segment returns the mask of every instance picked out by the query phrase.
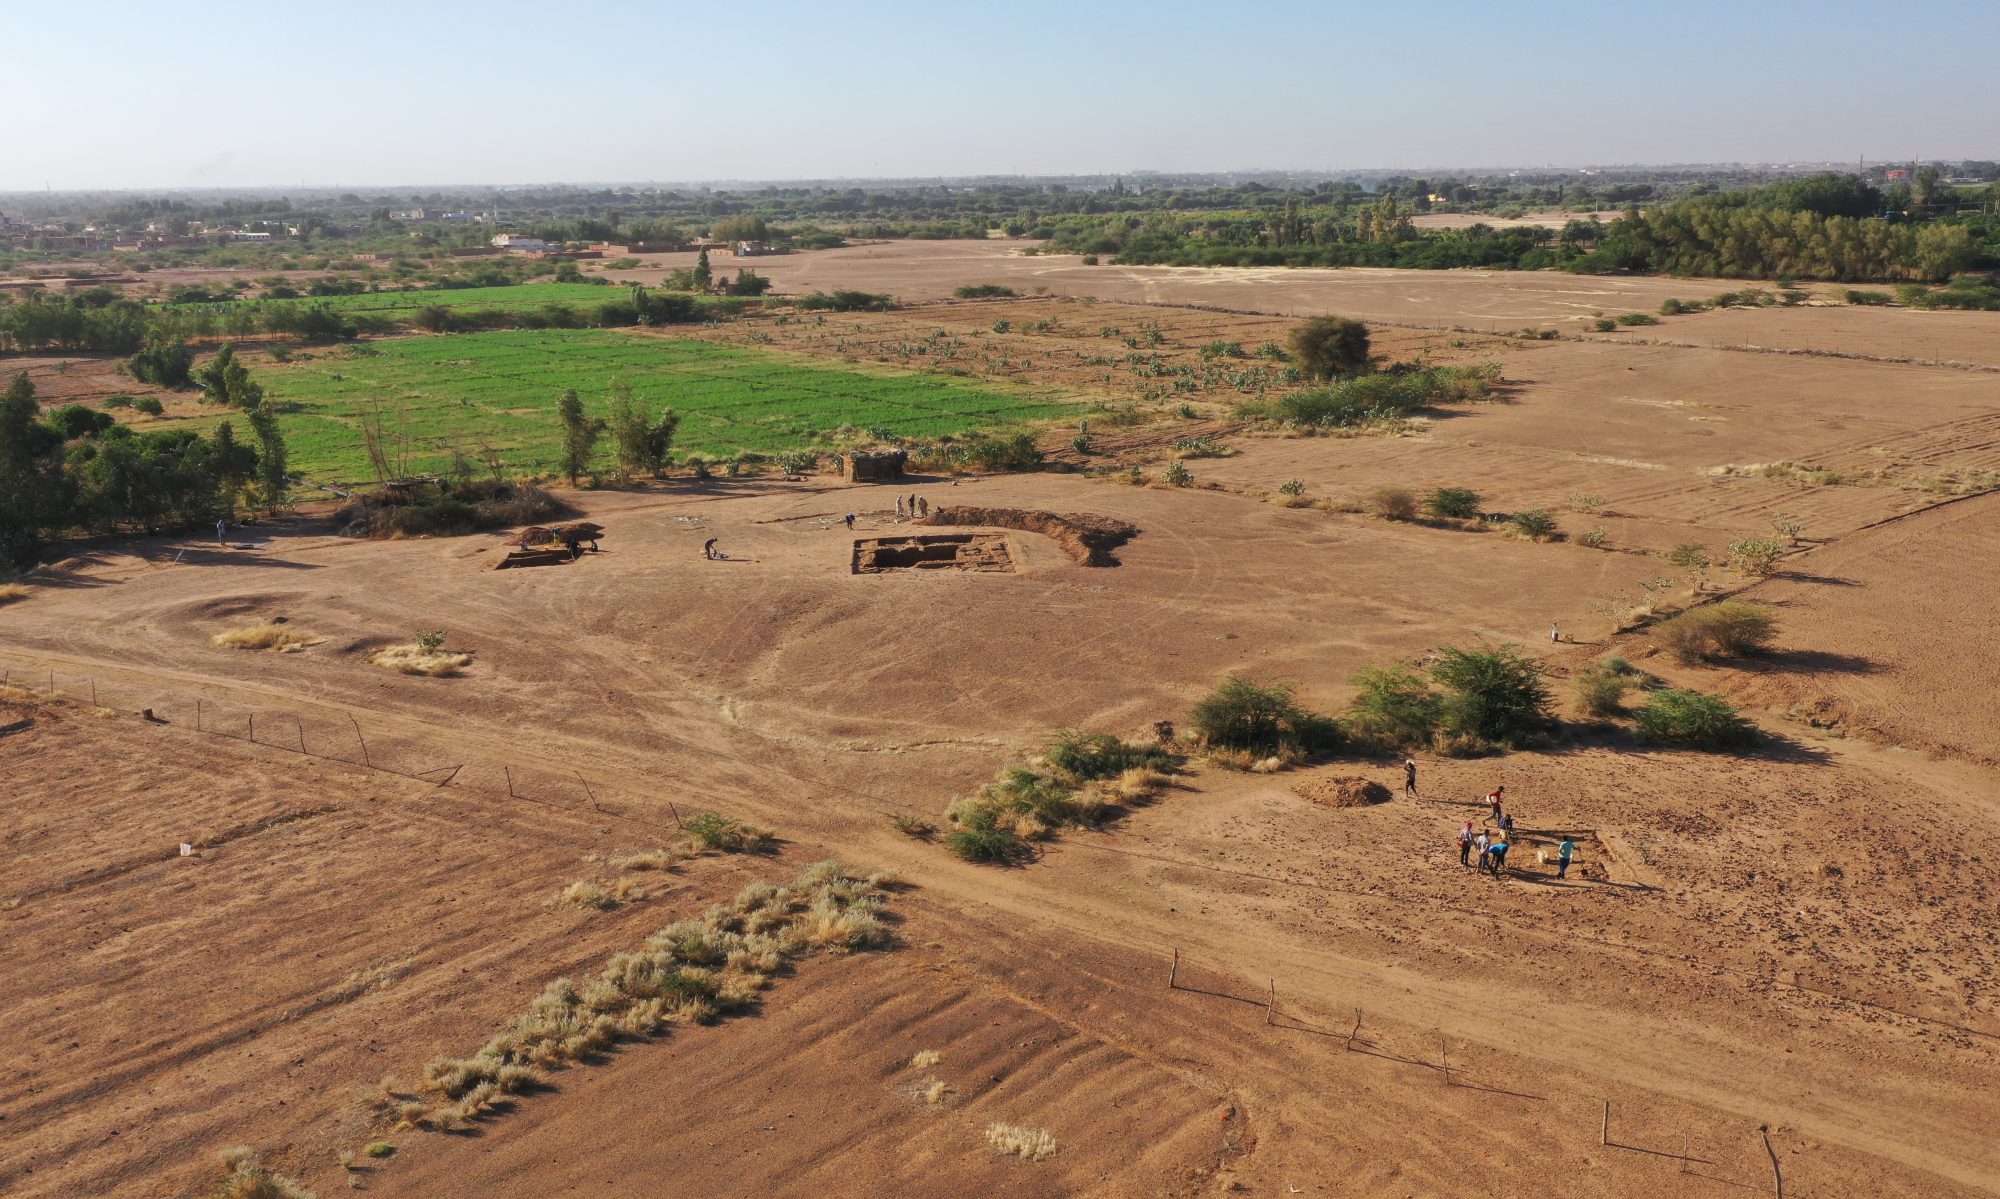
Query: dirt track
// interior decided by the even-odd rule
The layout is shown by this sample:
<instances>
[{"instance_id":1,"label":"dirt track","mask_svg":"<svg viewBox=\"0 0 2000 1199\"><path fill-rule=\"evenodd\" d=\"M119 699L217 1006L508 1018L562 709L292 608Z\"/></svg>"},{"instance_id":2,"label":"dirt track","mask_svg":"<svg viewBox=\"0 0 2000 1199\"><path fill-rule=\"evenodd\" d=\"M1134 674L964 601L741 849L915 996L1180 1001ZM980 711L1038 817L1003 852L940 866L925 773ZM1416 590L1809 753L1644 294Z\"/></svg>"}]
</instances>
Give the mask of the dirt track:
<instances>
[{"instance_id":1,"label":"dirt track","mask_svg":"<svg viewBox=\"0 0 2000 1199\"><path fill-rule=\"evenodd\" d=\"M853 537L900 531L884 489L745 479L580 495L606 549L564 568L490 572L499 536L360 544L285 525L251 551L157 538L90 545L0 618L0 669L116 712L7 703L35 723L0 737L0 783L11 797L0 1010L23 1034L25 1064L0 1096L0 1192L33 1196L183 1194L201 1186L214 1150L246 1142L326 1196L347 1186L333 1154L379 1136L356 1091L479 1044L557 975L579 975L751 878L782 876L827 854L903 873L896 951L806 960L752 1015L624 1047L463 1135L389 1133L399 1151L354 1177L384 1195L992 1193L1010 1195L1368 1194L1733 1195L1771 1183L1758 1124L1770 1122L1790 1195L1985 1196L2000 1190L1991 1081L2000 1053L2000 901L1991 864L1994 731L1982 561L2000 506L1992 494L1878 525L1941 498L1926 473L1991 469L1991 383L1977 372L1687 347L1498 342L1510 400L1460 411L1413 438L1235 439L1235 456L1191 461L1201 487L1180 490L1053 474L910 485L933 504L1095 513L1138 526L1113 567L1080 566L1044 535L1006 530L1014 573L850 573ZM1102 833L1070 832L1019 869L975 867L892 831L885 812L930 815L1064 726L1137 733L1233 671L1290 678L1314 707L1338 708L1357 669L1478 638L1543 647L1556 680L1611 647L1669 679L1734 693L1776 738L1745 757L1649 751L1621 736L1580 734L1547 752L1421 763L1424 799L1339 810L1295 790L1323 774L1401 782L1393 764L1355 760L1274 776L1198 768ZM1664 548L1764 532L1774 514L1801 517L1818 545L1748 594L1782 606L1781 652L1753 670L1682 667L1593 609L1661 572ZM1605 512L1562 514L1571 535L1602 521L1608 551L1280 505L1257 498L1296 476L1314 497L1468 484L1505 509L1600 493ZM543 906L554 891L670 834L675 814L699 806L772 825L784 840L778 859L709 857L649 880L649 899L593 915ZM1584 835L1605 878L1557 880L1530 858L1503 884L1460 869L1449 836L1503 782L1524 828ZM406 678L367 665L366 650L438 626L475 664L459 679ZM299 654L254 655L209 644L218 629L276 615L324 639ZM995 1157L982 1135L994 1120L1048 1128L1060 1149L1039 1165ZM1817 486L1713 469L1789 459L1882 479ZM1437 311L1564 303L1559 278ZM1549 646L1552 619L1580 642Z\"/></svg>"}]
</instances>

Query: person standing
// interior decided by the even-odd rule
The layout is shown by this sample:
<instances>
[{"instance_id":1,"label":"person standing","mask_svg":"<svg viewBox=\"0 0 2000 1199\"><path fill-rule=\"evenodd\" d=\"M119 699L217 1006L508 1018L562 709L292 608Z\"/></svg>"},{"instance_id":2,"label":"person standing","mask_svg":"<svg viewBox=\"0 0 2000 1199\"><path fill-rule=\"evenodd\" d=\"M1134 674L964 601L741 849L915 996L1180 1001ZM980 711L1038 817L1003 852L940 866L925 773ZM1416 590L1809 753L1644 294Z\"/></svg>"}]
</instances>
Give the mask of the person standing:
<instances>
[{"instance_id":1,"label":"person standing","mask_svg":"<svg viewBox=\"0 0 2000 1199\"><path fill-rule=\"evenodd\" d=\"M1476 873L1484 873L1488 868L1491 862L1491 856L1492 842L1483 830L1478 832L1473 842L1473 846L1478 854L1478 862L1476 868Z\"/></svg>"},{"instance_id":2,"label":"person standing","mask_svg":"<svg viewBox=\"0 0 2000 1199\"><path fill-rule=\"evenodd\" d=\"M1477 835L1473 823L1468 820L1459 832L1457 837L1460 848L1461 866L1471 866L1469 855Z\"/></svg>"},{"instance_id":3,"label":"person standing","mask_svg":"<svg viewBox=\"0 0 2000 1199\"><path fill-rule=\"evenodd\" d=\"M1417 765L1413 758L1406 758L1404 763L1405 777L1405 794L1413 798L1417 797Z\"/></svg>"},{"instance_id":4,"label":"person standing","mask_svg":"<svg viewBox=\"0 0 2000 1199\"><path fill-rule=\"evenodd\" d=\"M1551 642L1560 643L1561 639L1559 628L1557 623L1552 621L1549 630L1549 634Z\"/></svg>"},{"instance_id":5,"label":"person standing","mask_svg":"<svg viewBox=\"0 0 2000 1199\"><path fill-rule=\"evenodd\" d=\"M217 541L219 545L226 544L227 526L226 519L219 519L216 523L216 531Z\"/></svg>"},{"instance_id":6,"label":"person standing","mask_svg":"<svg viewBox=\"0 0 2000 1199\"><path fill-rule=\"evenodd\" d=\"M897 495L895 502L895 506L896 516L900 519L905 516L905 506L903 496Z\"/></svg>"},{"instance_id":7,"label":"person standing","mask_svg":"<svg viewBox=\"0 0 2000 1199\"><path fill-rule=\"evenodd\" d=\"M1558 879L1565 879L1567 870L1570 865L1576 849L1575 842L1566 834L1558 849Z\"/></svg>"}]
</instances>

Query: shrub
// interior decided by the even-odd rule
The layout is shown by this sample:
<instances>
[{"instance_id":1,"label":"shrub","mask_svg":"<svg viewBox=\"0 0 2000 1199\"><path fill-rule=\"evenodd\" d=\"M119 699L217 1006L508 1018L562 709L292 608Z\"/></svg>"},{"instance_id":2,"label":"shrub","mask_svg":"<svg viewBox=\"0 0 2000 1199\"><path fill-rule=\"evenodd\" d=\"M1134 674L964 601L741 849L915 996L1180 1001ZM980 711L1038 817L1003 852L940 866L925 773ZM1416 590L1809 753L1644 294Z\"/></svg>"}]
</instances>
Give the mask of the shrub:
<instances>
[{"instance_id":1,"label":"shrub","mask_svg":"<svg viewBox=\"0 0 2000 1199\"><path fill-rule=\"evenodd\" d=\"M1646 739L1660 743L1712 749L1730 748L1754 744L1758 738L1757 730L1728 703L1719 697L1689 690L1664 689L1653 693L1635 715L1638 730Z\"/></svg>"},{"instance_id":2,"label":"shrub","mask_svg":"<svg viewBox=\"0 0 2000 1199\"><path fill-rule=\"evenodd\" d=\"M1332 721L1307 711L1296 702L1292 688L1279 682L1260 684L1233 674L1192 708L1189 721L1200 740L1210 746L1275 754L1283 752L1307 753L1329 748L1338 743L1339 731Z\"/></svg>"},{"instance_id":3,"label":"shrub","mask_svg":"<svg viewBox=\"0 0 2000 1199\"><path fill-rule=\"evenodd\" d=\"M137 398L132 401L132 407L139 412L153 416L162 416L164 411L162 402L156 397L146 396Z\"/></svg>"},{"instance_id":4,"label":"shrub","mask_svg":"<svg viewBox=\"0 0 2000 1199\"><path fill-rule=\"evenodd\" d=\"M1890 292L1850 289L1843 291L1843 297L1848 304L1866 306L1884 306L1893 304L1895 298Z\"/></svg>"},{"instance_id":5,"label":"shrub","mask_svg":"<svg viewBox=\"0 0 2000 1199\"><path fill-rule=\"evenodd\" d=\"M1600 526L1587 531L1579 537L1579 542L1583 545L1590 548L1602 548L1608 540L1608 531Z\"/></svg>"},{"instance_id":6,"label":"shrub","mask_svg":"<svg viewBox=\"0 0 2000 1199\"><path fill-rule=\"evenodd\" d=\"M589 880L577 880L555 894L547 903L552 907L570 907L594 910L608 910L616 906L617 902L609 891L596 882Z\"/></svg>"},{"instance_id":7,"label":"shrub","mask_svg":"<svg viewBox=\"0 0 2000 1199\"><path fill-rule=\"evenodd\" d=\"M1679 315L1689 310L1680 299L1670 298L1662 302L1658 310L1661 315Z\"/></svg>"},{"instance_id":8,"label":"shrub","mask_svg":"<svg viewBox=\"0 0 2000 1199\"><path fill-rule=\"evenodd\" d=\"M1164 470L1161 477L1163 481L1174 487L1186 487L1194 483L1194 477L1190 469L1181 461L1175 460Z\"/></svg>"},{"instance_id":9,"label":"shrub","mask_svg":"<svg viewBox=\"0 0 2000 1199\"><path fill-rule=\"evenodd\" d=\"M1681 569L1698 572L1704 570L1711 564L1705 547L1699 543L1681 543L1668 553L1667 558L1669 564Z\"/></svg>"},{"instance_id":10,"label":"shrub","mask_svg":"<svg viewBox=\"0 0 2000 1199\"><path fill-rule=\"evenodd\" d=\"M1297 497L1303 495L1305 488L1304 481L1294 478L1280 485L1277 490L1281 494L1288 497Z\"/></svg>"},{"instance_id":11,"label":"shrub","mask_svg":"<svg viewBox=\"0 0 2000 1199\"><path fill-rule=\"evenodd\" d=\"M963 860L981 863L1005 863L1013 860L1025 849L1019 838L1013 831L990 828L961 827L947 834L944 841L947 849Z\"/></svg>"},{"instance_id":12,"label":"shrub","mask_svg":"<svg viewBox=\"0 0 2000 1199\"><path fill-rule=\"evenodd\" d=\"M1539 665L1508 645L1486 650L1441 649L1430 669L1431 678L1446 690L1440 710L1440 724L1445 734L1517 748L1547 730L1550 724L1550 698Z\"/></svg>"},{"instance_id":13,"label":"shrub","mask_svg":"<svg viewBox=\"0 0 2000 1199\"><path fill-rule=\"evenodd\" d=\"M1481 496L1470 489L1459 487L1446 487L1433 490L1423 500L1423 509L1426 514L1436 518L1453 519L1472 519L1478 516Z\"/></svg>"},{"instance_id":14,"label":"shrub","mask_svg":"<svg viewBox=\"0 0 2000 1199\"><path fill-rule=\"evenodd\" d=\"M1370 333L1363 322L1331 316L1312 318L1295 328L1288 337L1292 356L1307 377L1321 379L1363 374L1371 368Z\"/></svg>"},{"instance_id":15,"label":"shrub","mask_svg":"<svg viewBox=\"0 0 2000 1199\"><path fill-rule=\"evenodd\" d=\"M396 1149L394 1145L385 1141L376 1141L368 1144L363 1151L366 1156L377 1159L387 1158L395 1153Z\"/></svg>"},{"instance_id":16,"label":"shrub","mask_svg":"<svg viewBox=\"0 0 2000 1199\"><path fill-rule=\"evenodd\" d=\"M1607 318L1598 318L1593 321L1593 331L1604 332L1614 331L1618 326L1614 320Z\"/></svg>"},{"instance_id":17,"label":"shrub","mask_svg":"<svg viewBox=\"0 0 2000 1199\"><path fill-rule=\"evenodd\" d=\"M1509 519L1509 524L1516 535L1535 542L1547 541L1557 534L1558 525L1554 516L1544 509L1533 509L1513 514Z\"/></svg>"},{"instance_id":18,"label":"shrub","mask_svg":"<svg viewBox=\"0 0 2000 1199\"><path fill-rule=\"evenodd\" d=\"M1615 324L1623 326L1651 326L1660 324L1659 318L1649 314L1637 312L1620 314L1615 318Z\"/></svg>"},{"instance_id":19,"label":"shrub","mask_svg":"<svg viewBox=\"0 0 2000 1199\"><path fill-rule=\"evenodd\" d=\"M1686 611L1659 625L1660 639L1683 661L1698 661L1712 658L1753 655L1765 651L1777 633L1776 621L1770 609L1762 605L1741 601L1728 601Z\"/></svg>"},{"instance_id":20,"label":"shrub","mask_svg":"<svg viewBox=\"0 0 2000 1199\"><path fill-rule=\"evenodd\" d=\"M1776 540L1762 538L1752 538L1732 542L1727 548L1727 563L1732 570L1744 575L1760 577L1771 574L1785 547Z\"/></svg>"},{"instance_id":21,"label":"shrub","mask_svg":"<svg viewBox=\"0 0 2000 1199\"><path fill-rule=\"evenodd\" d=\"M1018 294L1013 288L996 284L963 285L955 289L954 294L959 299L1014 297Z\"/></svg>"},{"instance_id":22,"label":"shrub","mask_svg":"<svg viewBox=\"0 0 2000 1199\"><path fill-rule=\"evenodd\" d=\"M0 606L24 600L31 594L30 589L25 585L17 583L0 584Z\"/></svg>"},{"instance_id":23,"label":"shrub","mask_svg":"<svg viewBox=\"0 0 2000 1199\"><path fill-rule=\"evenodd\" d=\"M1586 493L1571 492L1566 500L1566 505L1574 511L1587 514L1601 514L1608 502L1604 496Z\"/></svg>"},{"instance_id":24,"label":"shrub","mask_svg":"<svg viewBox=\"0 0 2000 1199\"><path fill-rule=\"evenodd\" d=\"M862 311L880 311L893 307L893 298L886 294L869 293L853 290L836 290L832 292L815 291L796 301L796 306L803 310Z\"/></svg>"},{"instance_id":25,"label":"shrub","mask_svg":"<svg viewBox=\"0 0 2000 1199\"><path fill-rule=\"evenodd\" d=\"M774 839L772 832L731 819L710 811L701 811L687 817L683 824L683 830L690 844L700 848L730 853L752 853L765 851Z\"/></svg>"},{"instance_id":26,"label":"shrub","mask_svg":"<svg viewBox=\"0 0 2000 1199\"><path fill-rule=\"evenodd\" d=\"M1156 746L1128 742L1112 734L1062 731L1043 755L1048 765L1077 782L1111 778L1137 768L1160 768L1172 765L1173 756Z\"/></svg>"},{"instance_id":27,"label":"shrub","mask_svg":"<svg viewBox=\"0 0 2000 1199\"><path fill-rule=\"evenodd\" d=\"M1351 679L1360 691L1352 702L1344 724L1355 736L1386 747L1420 746L1432 742L1441 716L1442 702L1423 677L1404 665L1366 669Z\"/></svg>"},{"instance_id":28,"label":"shrub","mask_svg":"<svg viewBox=\"0 0 2000 1199\"><path fill-rule=\"evenodd\" d=\"M1092 254L1082 256L1081 264L1085 266L1095 266L1099 265L1100 260L1098 255Z\"/></svg>"},{"instance_id":29,"label":"shrub","mask_svg":"<svg viewBox=\"0 0 2000 1199\"><path fill-rule=\"evenodd\" d=\"M919 840L930 840L937 834L937 827L934 823L906 813L889 814L892 826L899 832Z\"/></svg>"},{"instance_id":30,"label":"shrub","mask_svg":"<svg viewBox=\"0 0 2000 1199\"><path fill-rule=\"evenodd\" d=\"M1603 718L1622 714L1622 700L1627 691L1639 683L1644 676L1620 656L1614 655L1582 668L1575 676L1577 710L1586 715Z\"/></svg>"},{"instance_id":31,"label":"shrub","mask_svg":"<svg viewBox=\"0 0 2000 1199\"><path fill-rule=\"evenodd\" d=\"M991 471L1035 469L1042 464L1044 457L1031 434L1022 433L1009 436L976 435L955 448L952 456L963 464Z\"/></svg>"},{"instance_id":32,"label":"shrub","mask_svg":"<svg viewBox=\"0 0 2000 1199\"><path fill-rule=\"evenodd\" d=\"M1399 521L1412 519L1417 514L1417 501L1411 491L1394 487L1381 487L1370 492L1365 499L1366 509L1370 514L1385 520Z\"/></svg>"}]
</instances>

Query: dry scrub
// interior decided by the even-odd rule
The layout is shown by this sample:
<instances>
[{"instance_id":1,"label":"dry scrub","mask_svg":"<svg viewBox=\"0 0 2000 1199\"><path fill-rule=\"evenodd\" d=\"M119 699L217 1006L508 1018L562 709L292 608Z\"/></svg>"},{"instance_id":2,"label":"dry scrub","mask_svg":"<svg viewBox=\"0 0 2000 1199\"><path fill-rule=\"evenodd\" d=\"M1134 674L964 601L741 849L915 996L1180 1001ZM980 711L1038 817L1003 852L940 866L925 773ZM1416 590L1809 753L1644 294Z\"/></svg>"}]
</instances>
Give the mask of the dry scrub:
<instances>
[{"instance_id":1,"label":"dry scrub","mask_svg":"<svg viewBox=\"0 0 2000 1199\"><path fill-rule=\"evenodd\" d=\"M248 1147L236 1147L221 1154L226 1172L216 1185L213 1193L220 1199L316 1199L315 1193L304 1189L295 1182L264 1167L255 1151Z\"/></svg>"},{"instance_id":2,"label":"dry scrub","mask_svg":"<svg viewBox=\"0 0 2000 1199\"><path fill-rule=\"evenodd\" d=\"M748 1009L786 963L821 950L858 951L886 946L890 935L880 916L883 891L894 883L888 876L852 877L839 862L823 861L786 884L756 883L695 919L670 924L652 936L641 950L615 954L598 974L580 983L564 977L550 983L522 1015L468 1058L436 1058L425 1066L425 1090L436 1097L431 1103L408 1101L386 1082L373 1100L379 1116L406 1128L446 1129L483 1117L499 1103L539 1084L541 1069L559 1068L598 1053L620 1040L657 1034L673 1023L710 1023L728 1013Z\"/></svg>"},{"instance_id":3,"label":"dry scrub","mask_svg":"<svg viewBox=\"0 0 2000 1199\"><path fill-rule=\"evenodd\" d=\"M27 586L17 583L0 584L0 606L24 600L30 595L30 590Z\"/></svg>"},{"instance_id":4,"label":"dry scrub","mask_svg":"<svg viewBox=\"0 0 2000 1199\"><path fill-rule=\"evenodd\" d=\"M417 642L386 647L373 653L369 660L373 665L405 674L438 677L448 677L456 675L473 661L470 653L425 648Z\"/></svg>"},{"instance_id":5,"label":"dry scrub","mask_svg":"<svg viewBox=\"0 0 2000 1199\"><path fill-rule=\"evenodd\" d=\"M946 813L953 830L944 838L948 849L967 861L1008 862L1022 854L1025 841L1044 839L1065 826L1095 827L1112 815L1117 805L1141 802L1160 786L1176 763L1175 756L1156 745L1126 742L1109 734L1066 733L1060 734L1039 762L1004 769L994 782L953 803Z\"/></svg>"},{"instance_id":6,"label":"dry scrub","mask_svg":"<svg viewBox=\"0 0 2000 1199\"><path fill-rule=\"evenodd\" d=\"M219 647L268 652L287 653L299 652L308 646L319 643L322 639L277 622L266 622L232 629L213 635L212 642Z\"/></svg>"},{"instance_id":7,"label":"dry scrub","mask_svg":"<svg viewBox=\"0 0 2000 1199\"><path fill-rule=\"evenodd\" d=\"M1020 1125L995 1123L988 1126L985 1133L987 1141L1000 1153L1017 1156L1029 1162L1039 1162L1054 1154L1057 1149L1056 1142L1047 1131Z\"/></svg>"}]
</instances>

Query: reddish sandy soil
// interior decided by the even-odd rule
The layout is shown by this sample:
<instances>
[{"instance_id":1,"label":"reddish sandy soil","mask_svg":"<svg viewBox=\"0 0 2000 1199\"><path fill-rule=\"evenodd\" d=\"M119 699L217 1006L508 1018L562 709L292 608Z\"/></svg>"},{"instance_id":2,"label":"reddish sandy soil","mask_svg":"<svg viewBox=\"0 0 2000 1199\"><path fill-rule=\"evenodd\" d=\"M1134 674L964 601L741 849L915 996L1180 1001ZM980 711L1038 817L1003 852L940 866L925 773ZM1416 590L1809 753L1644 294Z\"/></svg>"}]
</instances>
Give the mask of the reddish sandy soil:
<instances>
[{"instance_id":1,"label":"reddish sandy soil","mask_svg":"<svg viewBox=\"0 0 2000 1199\"><path fill-rule=\"evenodd\" d=\"M1233 437L1234 456L1191 460L1197 488L1135 487L1069 472L905 486L942 504L1099 513L1140 527L1111 568L1081 567L1041 534L1005 532L1016 572L850 574L853 537L899 531L886 490L761 478L580 494L605 550L562 568L493 572L500 536L356 544L301 522L252 528L255 549L134 538L83 545L0 614L4 680L73 697L55 710L19 692L0 705L0 780L7 796L0 1001L24 1060L0 1099L0 1192L28 1196L198 1194L220 1149L242 1142L326 1196L350 1185L334 1155L384 1136L399 1148L351 1180L383 1195L1135 1195L1731 1195L1771 1186L1765 1123L1791 1195L1972 1196L1999 1192L2000 914L1988 557L2000 498L1940 503L1939 477L1997 468L1992 375L1943 367L1603 341L1530 342L1391 331L1503 365L1508 399L1443 415L1408 437ZM1665 752L1579 725L1545 750L1463 762L1421 755L1422 799L1338 809L1302 797L1301 784L1357 774L1401 789L1393 763L1353 759L1266 776L1198 765L1101 832L1068 832L1019 868L975 867L892 830L887 812L928 815L1069 726L1131 733L1172 718L1229 671L1289 678L1313 707L1339 709L1358 669L1481 638L1543 649L1554 683L1611 648L1669 680L1733 694L1773 738L1747 755ZM803 960L754 1014L624 1047L461 1134L383 1131L359 1092L480 1043L558 975L576 976L753 878L781 878L826 855L900 872L895 949ZM1684 667L1597 609L1663 573L1667 547L1766 533L1776 515L1801 520L1810 544L1746 594L1779 607L1779 652L1743 667ZM1078 312L1021 344L1054 363L1147 312L1177 362L1214 337L1261 339L1263 318L1044 300L828 320L847 349L792 338L787 351L875 359L936 320L963 336L1005 314ZM1605 550L1267 502L1286 478L1329 501L1384 487L1473 486L1499 511L1600 494L1604 513L1562 512L1566 532L1606 527ZM657 844L697 806L770 825L784 841L774 858L711 856L650 880L649 898L594 915L543 906L569 880L608 877L602 856ZM1449 837L1504 782L1528 843L1577 833L1591 869L1558 881L1525 850L1505 883L1460 868ZM1691 290L1685 282L1489 279L1486 294L1430 276L1436 326L1486 306L1558 309L1567 286ZM366 650L440 626L474 664L458 679L404 677L367 665ZM276 615L322 640L279 656L215 648L215 631ZM995 1156L983 1133L996 1120L1047 1128L1059 1150L1035 1164ZM1104 429L1114 460L1154 458L1165 424ZM1859 479L1812 486L1741 469L1788 459ZM946 246L909 277L947 291ZM1394 282L1322 286L1390 305ZM1276 309L1318 301L1239 279ZM1088 394L1081 365L1042 383ZM1220 414L1182 427L1230 434Z\"/></svg>"}]
</instances>

